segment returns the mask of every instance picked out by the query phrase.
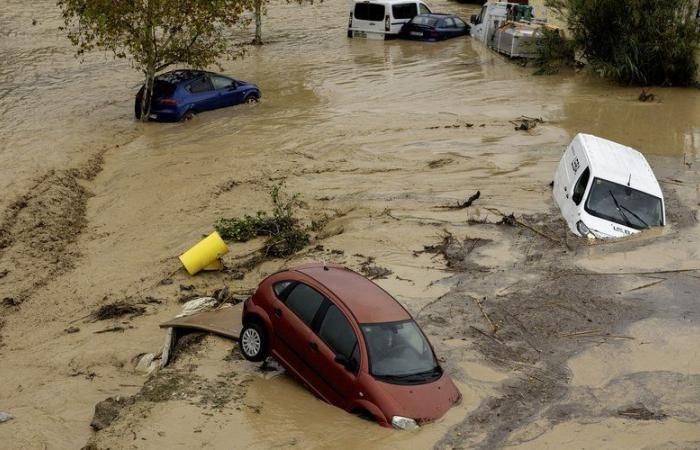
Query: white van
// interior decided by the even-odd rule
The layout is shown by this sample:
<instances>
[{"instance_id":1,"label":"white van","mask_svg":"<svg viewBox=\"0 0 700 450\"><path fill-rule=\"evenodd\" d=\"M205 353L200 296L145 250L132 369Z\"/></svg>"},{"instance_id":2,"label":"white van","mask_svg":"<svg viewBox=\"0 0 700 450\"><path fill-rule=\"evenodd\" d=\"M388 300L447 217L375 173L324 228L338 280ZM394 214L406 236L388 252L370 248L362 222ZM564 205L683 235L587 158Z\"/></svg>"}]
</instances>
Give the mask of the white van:
<instances>
[{"instance_id":1,"label":"white van","mask_svg":"<svg viewBox=\"0 0 700 450\"><path fill-rule=\"evenodd\" d=\"M634 149L589 134L578 134L566 150L558 166L553 185L553 196L572 232L577 235L589 238L615 238L627 236L647 228L665 225L665 208L663 194L651 168L642 154Z\"/></svg>"},{"instance_id":2,"label":"white van","mask_svg":"<svg viewBox=\"0 0 700 450\"><path fill-rule=\"evenodd\" d=\"M374 39L388 39L395 38L405 23L411 20L415 15L431 13L431 9L421 0L355 0L349 15L348 32L348 37L360 37Z\"/></svg>"}]
</instances>

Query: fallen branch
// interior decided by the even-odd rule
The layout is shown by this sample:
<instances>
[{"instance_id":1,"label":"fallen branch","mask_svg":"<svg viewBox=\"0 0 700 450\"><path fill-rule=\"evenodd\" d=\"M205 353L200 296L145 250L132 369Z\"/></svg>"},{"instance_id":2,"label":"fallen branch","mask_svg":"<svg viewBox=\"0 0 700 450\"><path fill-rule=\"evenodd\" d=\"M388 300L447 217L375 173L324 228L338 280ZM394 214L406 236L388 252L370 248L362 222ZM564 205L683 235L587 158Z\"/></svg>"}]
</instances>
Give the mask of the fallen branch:
<instances>
[{"instance_id":1,"label":"fallen branch","mask_svg":"<svg viewBox=\"0 0 700 450\"><path fill-rule=\"evenodd\" d=\"M474 201L480 198L480 191L477 191L477 192L468 198L467 198L465 202L461 203L459 203L456 205L452 205L438 206L438 208L453 209L465 209L471 206Z\"/></svg>"},{"instance_id":2,"label":"fallen branch","mask_svg":"<svg viewBox=\"0 0 700 450\"><path fill-rule=\"evenodd\" d=\"M541 236L553 242L558 244L563 245L562 241L549 235L538 229L516 218L513 214L507 215L498 210L494 208L484 208L487 210L496 214L500 215L503 219L503 223L512 224L516 224L524 228L528 229Z\"/></svg>"}]
</instances>

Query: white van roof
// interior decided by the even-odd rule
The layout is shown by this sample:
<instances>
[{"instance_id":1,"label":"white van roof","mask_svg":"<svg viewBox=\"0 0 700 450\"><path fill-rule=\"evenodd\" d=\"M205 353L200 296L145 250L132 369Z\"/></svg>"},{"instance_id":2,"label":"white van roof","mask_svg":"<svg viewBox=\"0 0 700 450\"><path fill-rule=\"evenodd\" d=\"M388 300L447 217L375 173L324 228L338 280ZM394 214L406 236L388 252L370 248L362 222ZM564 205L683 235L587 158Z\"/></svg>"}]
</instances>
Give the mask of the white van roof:
<instances>
[{"instance_id":1,"label":"white van roof","mask_svg":"<svg viewBox=\"0 0 700 450\"><path fill-rule=\"evenodd\" d=\"M419 0L354 0L354 4L361 3L366 3L383 4L387 4L391 5L395 4L412 3L418 3ZM423 3L428 3L423 1Z\"/></svg>"},{"instance_id":2,"label":"white van roof","mask_svg":"<svg viewBox=\"0 0 700 450\"><path fill-rule=\"evenodd\" d=\"M652 169L643 155L638 151L632 148L592 135L580 133L575 136L574 141L578 141L586 153L591 168L591 172L594 177L599 177L609 181L623 185L629 184L632 188L663 199L663 194Z\"/></svg>"}]
</instances>

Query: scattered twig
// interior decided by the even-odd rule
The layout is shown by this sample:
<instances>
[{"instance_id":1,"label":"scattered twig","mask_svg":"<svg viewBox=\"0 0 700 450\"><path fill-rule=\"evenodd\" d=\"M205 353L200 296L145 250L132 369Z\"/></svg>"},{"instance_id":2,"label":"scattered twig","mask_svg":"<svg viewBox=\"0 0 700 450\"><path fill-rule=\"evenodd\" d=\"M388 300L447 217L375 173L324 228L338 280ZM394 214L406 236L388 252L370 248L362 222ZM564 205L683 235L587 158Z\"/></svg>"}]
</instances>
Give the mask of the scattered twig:
<instances>
[{"instance_id":1,"label":"scattered twig","mask_svg":"<svg viewBox=\"0 0 700 450\"><path fill-rule=\"evenodd\" d=\"M493 322L489 316L485 311L481 302L478 298L474 297L472 297L475 301L484 317L492 327L492 334L496 334L498 330L498 326Z\"/></svg>"},{"instance_id":2,"label":"scattered twig","mask_svg":"<svg viewBox=\"0 0 700 450\"><path fill-rule=\"evenodd\" d=\"M570 337L583 336L597 334L602 332L602 330L597 329L599 330L590 330L582 331L567 333L560 333L559 336L562 337Z\"/></svg>"},{"instance_id":3,"label":"scattered twig","mask_svg":"<svg viewBox=\"0 0 700 450\"><path fill-rule=\"evenodd\" d=\"M653 282L649 283L630 289L624 292L631 292L643 289L654 286L658 284L662 283L667 280L665 279L660 279Z\"/></svg>"},{"instance_id":4,"label":"scattered twig","mask_svg":"<svg viewBox=\"0 0 700 450\"><path fill-rule=\"evenodd\" d=\"M504 346L506 346L506 344L495 336L490 335L487 333L474 326L470 326L470 328L479 333L487 337Z\"/></svg>"},{"instance_id":5,"label":"scattered twig","mask_svg":"<svg viewBox=\"0 0 700 450\"><path fill-rule=\"evenodd\" d=\"M111 332L121 332L125 331L125 328L121 326L112 326L114 327L109 327L101 330L95 331L94 334L99 334Z\"/></svg>"}]
</instances>

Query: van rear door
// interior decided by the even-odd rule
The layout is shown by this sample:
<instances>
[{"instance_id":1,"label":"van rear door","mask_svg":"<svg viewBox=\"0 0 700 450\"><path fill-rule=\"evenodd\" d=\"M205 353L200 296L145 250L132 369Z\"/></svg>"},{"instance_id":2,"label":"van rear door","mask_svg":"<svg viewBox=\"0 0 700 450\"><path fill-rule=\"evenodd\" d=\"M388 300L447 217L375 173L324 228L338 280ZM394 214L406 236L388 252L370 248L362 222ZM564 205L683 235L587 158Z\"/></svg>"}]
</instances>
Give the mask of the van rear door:
<instances>
[{"instance_id":1,"label":"van rear door","mask_svg":"<svg viewBox=\"0 0 700 450\"><path fill-rule=\"evenodd\" d=\"M352 37L376 37L383 36L385 32L385 21L387 16L386 5L379 3L366 2L355 3L353 12L352 29Z\"/></svg>"}]
</instances>

